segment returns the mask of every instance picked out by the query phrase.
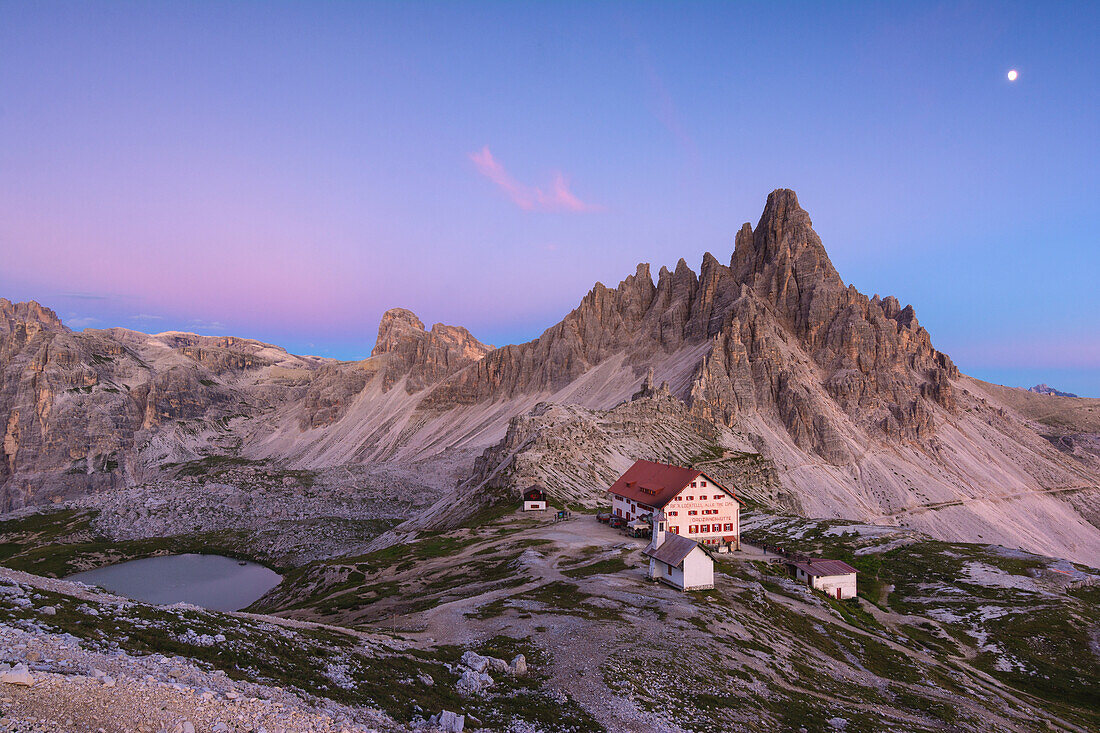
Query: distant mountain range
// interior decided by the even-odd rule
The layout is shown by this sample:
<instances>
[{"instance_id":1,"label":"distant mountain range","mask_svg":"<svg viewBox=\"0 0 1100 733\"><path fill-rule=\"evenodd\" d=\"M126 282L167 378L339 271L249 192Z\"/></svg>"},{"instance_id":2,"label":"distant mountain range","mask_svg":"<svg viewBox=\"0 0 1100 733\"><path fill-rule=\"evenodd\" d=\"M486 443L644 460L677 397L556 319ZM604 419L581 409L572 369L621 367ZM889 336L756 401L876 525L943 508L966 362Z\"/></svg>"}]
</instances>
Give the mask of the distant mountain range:
<instances>
[{"instance_id":1,"label":"distant mountain range","mask_svg":"<svg viewBox=\"0 0 1100 733\"><path fill-rule=\"evenodd\" d=\"M1071 397L1075 398L1079 396L1073 393L1065 392L1055 389L1044 383L1041 383L1030 388L1028 391L1035 393L1049 395L1064 397Z\"/></svg>"},{"instance_id":2,"label":"distant mountain range","mask_svg":"<svg viewBox=\"0 0 1100 733\"><path fill-rule=\"evenodd\" d=\"M154 480L165 466L209 455L238 455L306 469L349 464L410 466L447 492L428 517L444 524L535 477L554 494L580 504L597 505L609 481L638 456L717 461L761 503L816 516L912 526L944 539L995 542L1100 565L1100 457L1087 450L1064 450L1048 436L1078 433L1072 422L1052 427L1030 403L1008 404L996 387L963 375L918 322L914 310L892 297L868 297L842 281L792 190L771 193L756 227L743 225L728 265L706 253L698 275L682 260L653 279L647 263L613 289L598 283L564 319L531 342L493 349L459 326L424 326L412 312L396 308L383 315L373 355L358 363L292 355L281 348L249 339L176 333L149 335L119 328L73 333L46 307L0 300L0 451L0 510ZM759 470L741 471L738 462L752 462Z\"/></svg>"}]
</instances>

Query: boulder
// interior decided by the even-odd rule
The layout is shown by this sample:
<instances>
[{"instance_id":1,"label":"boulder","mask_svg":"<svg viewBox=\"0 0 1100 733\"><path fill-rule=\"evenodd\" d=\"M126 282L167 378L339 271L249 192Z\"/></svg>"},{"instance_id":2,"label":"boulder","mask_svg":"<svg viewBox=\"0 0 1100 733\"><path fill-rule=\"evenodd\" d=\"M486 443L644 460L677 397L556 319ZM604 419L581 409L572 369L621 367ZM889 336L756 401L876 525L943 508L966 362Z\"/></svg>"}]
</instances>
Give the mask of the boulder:
<instances>
[{"instance_id":1,"label":"boulder","mask_svg":"<svg viewBox=\"0 0 1100 733\"><path fill-rule=\"evenodd\" d=\"M464 730L465 720L465 716L444 709L441 713L431 716L428 721L429 725L445 733L460 733Z\"/></svg>"},{"instance_id":2,"label":"boulder","mask_svg":"<svg viewBox=\"0 0 1100 733\"><path fill-rule=\"evenodd\" d=\"M525 676L527 673L527 665L525 657L523 654L517 654L510 663L511 673L517 676Z\"/></svg>"},{"instance_id":3,"label":"boulder","mask_svg":"<svg viewBox=\"0 0 1100 733\"><path fill-rule=\"evenodd\" d=\"M33 686L34 682L34 678L25 664L19 663L11 670L0 672L0 683L27 686Z\"/></svg>"},{"instance_id":4,"label":"boulder","mask_svg":"<svg viewBox=\"0 0 1100 733\"><path fill-rule=\"evenodd\" d=\"M495 684L493 680L486 672L477 672L471 669L466 669L456 685L456 690L459 694L470 696L479 694L485 689Z\"/></svg>"},{"instance_id":5,"label":"boulder","mask_svg":"<svg viewBox=\"0 0 1100 733\"><path fill-rule=\"evenodd\" d=\"M460 660L461 664L479 673L485 671L488 667L490 663L490 658L478 654L472 651L466 651L462 656Z\"/></svg>"}]
</instances>

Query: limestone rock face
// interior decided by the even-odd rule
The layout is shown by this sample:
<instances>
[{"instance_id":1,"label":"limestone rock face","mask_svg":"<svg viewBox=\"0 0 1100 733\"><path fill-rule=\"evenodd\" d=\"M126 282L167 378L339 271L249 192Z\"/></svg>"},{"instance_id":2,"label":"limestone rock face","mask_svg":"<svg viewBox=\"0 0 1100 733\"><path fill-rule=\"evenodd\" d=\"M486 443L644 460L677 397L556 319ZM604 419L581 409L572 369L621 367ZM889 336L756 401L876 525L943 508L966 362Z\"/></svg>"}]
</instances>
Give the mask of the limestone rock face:
<instances>
[{"instance_id":1,"label":"limestone rock face","mask_svg":"<svg viewBox=\"0 0 1100 733\"><path fill-rule=\"evenodd\" d=\"M492 346L481 343L465 328L435 323L429 332L418 317L406 308L392 308L384 314L380 322L376 344L371 357L386 357L387 365L383 372L383 389L388 389L402 377L406 377L405 391L412 394L477 361L493 350Z\"/></svg>"},{"instance_id":2,"label":"limestone rock face","mask_svg":"<svg viewBox=\"0 0 1100 733\"><path fill-rule=\"evenodd\" d=\"M849 463L859 448L842 439L835 415L837 407L859 429L878 439L926 440L935 428L931 401L952 412L956 409L951 381L960 375L949 358L932 347L929 335L918 323L911 305L901 308L896 298L868 298L851 286L845 287L792 191L772 192L755 232L746 224L739 233L729 270L714 264L716 288L730 278L742 288L714 336L714 348L701 367L691 400L710 416L727 422L741 409L776 411L794 440L834 464Z\"/></svg>"},{"instance_id":3,"label":"limestone rock face","mask_svg":"<svg viewBox=\"0 0 1100 733\"><path fill-rule=\"evenodd\" d=\"M247 339L213 338L187 334L144 335L122 329L73 331L65 327L53 312L33 302L14 304L0 298L0 442L0 511L126 485L134 481L144 471L144 461L137 460L138 451L157 437L158 448L170 446L187 451L181 444L193 439L202 443L210 421L255 410L267 399L262 393L247 396L233 384L237 375L283 361L296 361L281 349ZM170 437L180 423L192 424L191 436Z\"/></svg>"},{"instance_id":4,"label":"limestone rock face","mask_svg":"<svg viewBox=\"0 0 1100 733\"><path fill-rule=\"evenodd\" d=\"M493 349L462 328L437 324L429 328L405 308L385 312L371 357L354 363L296 355L254 340L175 333L148 335L122 329L72 331L38 303L0 303L0 511L154 479L162 467L210 455L228 454L313 469L350 463L385 463L457 490L459 498L427 513L426 522L446 526L451 508L458 514L511 492L528 478L571 501L597 503L603 486L631 461L672 449L682 461L712 454L716 444L732 451L723 461L731 481L760 487L760 504L822 516L842 516L877 522L911 521L944 539L996 541L1087 562L1100 562L1100 533L1087 520L1093 513L1049 492L1097 485L1096 453L1087 439L1047 441L1045 429L993 388L961 375L948 356L936 350L912 307L844 284L792 190L772 191L756 224L741 226L728 264L707 252L696 273L683 259L653 276L645 262L614 288L598 282L571 313L530 342ZM1035 495L1009 508L998 497ZM1073 398L1033 395L1046 403Z\"/></svg>"},{"instance_id":5,"label":"limestone rock face","mask_svg":"<svg viewBox=\"0 0 1100 733\"><path fill-rule=\"evenodd\" d=\"M880 440L924 440L935 430L930 402L955 410L952 381L959 373L948 357L933 349L929 335L918 323L911 305L901 308L896 298L867 297L843 283L792 190L773 191L755 230L747 223L740 230L729 267L707 253L698 277L681 258L673 272L663 267L654 285L646 263L613 290L598 283L573 312L533 342L500 349L437 386L424 401L425 406L444 407L561 388L613 355L625 352L629 363L641 369L655 354L672 352L686 345L710 342L709 353L701 359L693 384L682 394L700 414L729 426L740 411L751 410L778 417L797 444L836 464L849 463L858 451L854 439L841 437L837 415Z\"/></svg>"},{"instance_id":6,"label":"limestone rock face","mask_svg":"<svg viewBox=\"0 0 1100 733\"><path fill-rule=\"evenodd\" d=\"M685 403L658 389L653 396L643 395L605 411L552 403L540 403L527 413L511 418L505 437L478 457L469 478L421 517L411 521L409 527L439 529L459 526L463 520L493 504L518 505L522 490L535 483L543 487L554 501L593 508L606 504L606 489L637 457L706 467L709 473L746 499L791 511L798 509L798 499L783 491L772 463L759 454L748 437L696 415Z\"/></svg>"}]
</instances>

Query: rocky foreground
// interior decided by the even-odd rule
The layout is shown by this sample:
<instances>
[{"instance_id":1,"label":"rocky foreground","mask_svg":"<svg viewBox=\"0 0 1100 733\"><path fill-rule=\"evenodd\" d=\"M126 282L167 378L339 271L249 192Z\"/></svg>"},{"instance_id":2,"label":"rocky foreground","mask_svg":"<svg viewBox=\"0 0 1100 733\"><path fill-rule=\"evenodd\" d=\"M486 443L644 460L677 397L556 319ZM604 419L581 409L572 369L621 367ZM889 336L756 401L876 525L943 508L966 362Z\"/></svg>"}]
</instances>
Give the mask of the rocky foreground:
<instances>
[{"instance_id":1,"label":"rocky foreground","mask_svg":"<svg viewBox=\"0 0 1100 733\"><path fill-rule=\"evenodd\" d=\"M353 711L330 703L324 709L285 689L231 678L223 670L200 666L194 659L175 654L130 654L96 621L101 618L127 619L147 633L171 635L173 623L183 627L202 611L184 606L159 610L150 617L139 604L74 584L49 580L19 572L0 570L0 596L6 618L0 629L0 730L58 732L103 730L180 733L246 731L251 732L396 730L399 726L382 713L366 710ZM204 638L192 631L194 644L215 647L231 644L223 633ZM62 630L72 626L85 627L79 636ZM267 626L271 633L294 634L279 627ZM79 614L85 618L61 620L58 615Z\"/></svg>"},{"instance_id":2,"label":"rocky foreground","mask_svg":"<svg viewBox=\"0 0 1100 733\"><path fill-rule=\"evenodd\" d=\"M463 528L423 534L365 554L314 561L287 570L282 583L245 613L217 613L186 606L159 607L127 600L85 586L0 568L0 725L16 730L195 731L487 730L519 733L607 731L1011 731L1096 729L1100 571L997 546L941 543L912 530L763 514L745 516L744 536L810 553L844 558L860 569L860 600L840 602L789 581L774 557L747 545L743 552L718 558L715 591L685 594L646 580L641 540L633 540L585 515L563 522L529 514L506 514ZM61 559L87 555L70 515L60 512L26 524L0 523L0 549L33 541L4 562L61 568Z\"/></svg>"}]
</instances>

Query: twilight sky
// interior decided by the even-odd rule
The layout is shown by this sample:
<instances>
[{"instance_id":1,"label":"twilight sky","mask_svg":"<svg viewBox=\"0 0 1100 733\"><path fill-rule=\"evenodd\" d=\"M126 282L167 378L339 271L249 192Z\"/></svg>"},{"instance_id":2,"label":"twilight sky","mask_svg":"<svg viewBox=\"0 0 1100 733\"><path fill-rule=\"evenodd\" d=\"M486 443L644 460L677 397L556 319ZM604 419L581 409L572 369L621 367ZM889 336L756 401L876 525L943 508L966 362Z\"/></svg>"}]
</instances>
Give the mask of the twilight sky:
<instances>
[{"instance_id":1,"label":"twilight sky","mask_svg":"<svg viewBox=\"0 0 1100 733\"><path fill-rule=\"evenodd\" d=\"M0 296L48 304L74 329L120 325L151 332L177 329L258 338L301 352L354 359L369 354L381 313L391 305L412 308L424 321L463 324L484 341L500 344L531 339L571 310L597 279L614 286L642 261L671 266L682 256L696 271L705 250L728 262L740 223L757 221L768 191L795 188L842 276L865 293L896 294L966 373L1019 387L1041 382L1100 397L1100 3L374 3L31 3L0 0Z\"/></svg>"}]
</instances>

